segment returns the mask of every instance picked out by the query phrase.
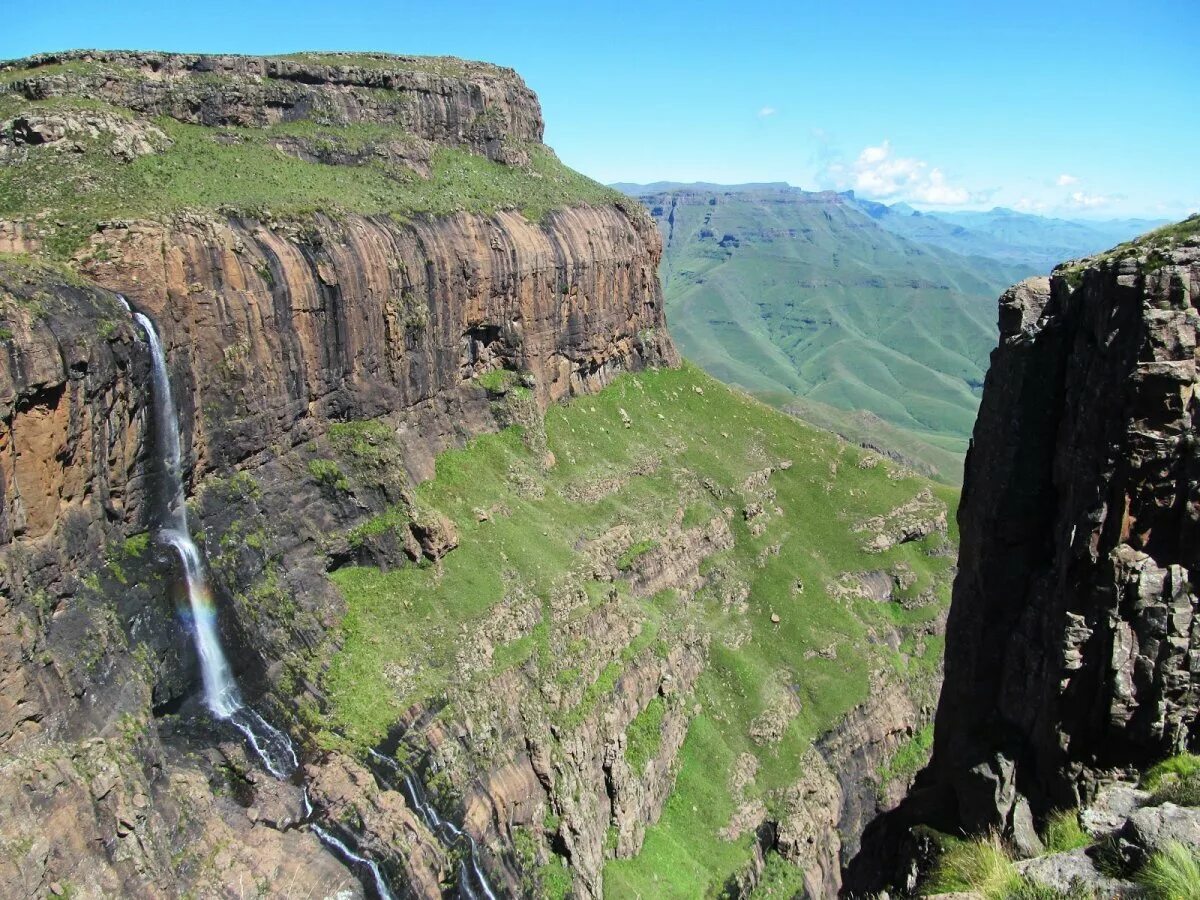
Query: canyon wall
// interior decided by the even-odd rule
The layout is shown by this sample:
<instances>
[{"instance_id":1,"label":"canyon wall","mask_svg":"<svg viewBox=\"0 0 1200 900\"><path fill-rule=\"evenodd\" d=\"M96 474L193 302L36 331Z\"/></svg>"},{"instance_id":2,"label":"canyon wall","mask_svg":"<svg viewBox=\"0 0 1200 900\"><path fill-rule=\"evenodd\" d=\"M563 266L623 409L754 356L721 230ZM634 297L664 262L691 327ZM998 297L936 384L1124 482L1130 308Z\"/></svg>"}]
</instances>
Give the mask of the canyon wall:
<instances>
[{"instance_id":1,"label":"canyon wall","mask_svg":"<svg viewBox=\"0 0 1200 900\"><path fill-rule=\"evenodd\" d=\"M1103 777L1141 769L1168 755L1195 748L1200 707L1200 630L1194 574L1200 564L1200 447L1197 440L1197 333L1200 326L1200 223L1194 218L1100 256L1061 266L1050 279L1033 278L1010 289L1000 300L1000 345L993 354L967 465L960 511L960 562L948 624L944 685L938 707L933 757L897 816L876 823L850 884L872 888L896 874L887 868L909 824L925 822L949 833L998 831L1027 853L1038 850L1037 829L1052 811L1086 803Z\"/></svg>"},{"instance_id":2,"label":"canyon wall","mask_svg":"<svg viewBox=\"0 0 1200 900\"><path fill-rule=\"evenodd\" d=\"M717 620L726 656L782 624L760 607L814 602L865 636L861 648L802 632L771 669L745 752L719 777L734 802L719 840L747 848L724 889L745 897L762 879L771 853L786 858L814 896L834 892L865 821L894 803L912 774L887 768L931 714L947 557L945 506L920 479L798 425L690 375L668 397L632 379L612 426L636 438L645 418L679 427L558 486L547 436L550 404L599 391L619 375L679 363L663 318L658 232L640 205L568 172L542 144L537 99L511 70L457 60L335 54L263 58L82 51L0 66L0 370L0 749L12 763L0 768L0 880L14 896L294 895L357 896L371 880L325 851L304 819L308 800L325 826L341 824L406 894L428 898L452 889L461 866L419 808L430 801L481 844L480 863L497 892L525 896L568 883L575 897L603 896L607 864L634 859L676 793L685 740L701 716L734 734L726 712L700 702ZM558 493L572 510L592 504L596 520L570 547L571 571L548 590L498 552L482 564L503 583L483 619L458 627L449 608L431 612L453 630L452 683L407 705L368 737L334 717L330 673L352 653L347 597L334 581L349 572L443 574L470 550L471 527L515 518L505 502L486 503L455 520L425 504L416 485L434 475L437 454L514 423L531 462L488 473L500 496ZM147 341L117 296L152 318L164 345L181 428L183 470L195 540L203 548L224 643L248 702L296 739L305 788L267 777L234 730L204 714L195 697L199 677L175 557L153 539L157 469ZM839 700L792 782L759 788L754 772L799 715L800 665L861 672L863 704ZM822 497L856 569L814 578L809 600L796 573L766 578L797 524L784 513ZM630 556L647 526L622 505L667 477L672 488L655 508L652 547ZM389 716L419 673L368 659ZM407 798L398 771L367 749L398 755L429 787L421 800ZM605 397L574 405L602 444ZM708 475L683 455L728 442ZM523 665L492 665L521 641L535 651ZM415 614L388 641L422 632ZM714 421L718 401L741 423Z\"/></svg>"},{"instance_id":3,"label":"canyon wall","mask_svg":"<svg viewBox=\"0 0 1200 900\"><path fill-rule=\"evenodd\" d=\"M16 216L0 222L0 750L11 761L0 775L0 870L5 896L220 894L235 880L268 895L359 893L359 880L303 829L300 788L270 779L247 757L238 737L192 713L195 664L168 553L148 539L153 444L146 341L115 295L153 318L163 339L182 426L184 468L221 613L220 630L254 703L301 735L304 712L322 703L315 681L334 648L343 604L324 571L345 562L436 558L454 544L453 528L411 509L411 485L431 474L436 453L513 421L479 379L503 370L527 387L537 407L604 387L616 374L678 361L662 318L658 233L637 205L578 200L531 219L511 208L405 218L346 211L284 216L205 210L99 221L69 261L50 262L44 217ZM535 97L510 70L455 60L302 61L88 52L23 61L7 89L29 100L77 103L80 96L193 124L250 127L306 119L337 125L383 122L406 133L373 149L421 172L440 147L457 147L507 166L522 167L543 126ZM397 792L375 797L372 777L339 753L314 753L306 748L313 799L331 815L354 818L413 895L436 896L454 875L448 859ZM377 419L389 433L388 456L354 493L331 490L313 473L336 425ZM62 114L53 106L13 119L5 165L21 167L40 152L90 153L88 107ZM384 546L351 547L344 535L354 525L400 503L414 513L406 532ZM277 150L310 159L328 150L300 136ZM327 165L365 166L362 156L323 159Z\"/></svg>"}]
</instances>

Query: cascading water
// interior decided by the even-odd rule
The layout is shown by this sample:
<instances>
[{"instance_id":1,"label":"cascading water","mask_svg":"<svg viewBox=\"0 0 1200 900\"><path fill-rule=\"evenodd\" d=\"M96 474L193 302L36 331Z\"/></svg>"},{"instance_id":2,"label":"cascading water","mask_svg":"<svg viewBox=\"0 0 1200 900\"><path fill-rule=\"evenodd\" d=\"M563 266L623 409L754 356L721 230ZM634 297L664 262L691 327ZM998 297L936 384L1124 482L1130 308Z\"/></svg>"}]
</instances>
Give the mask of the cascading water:
<instances>
[{"instance_id":1,"label":"cascading water","mask_svg":"<svg viewBox=\"0 0 1200 900\"><path fill-rule=\"evenodd\" d=\"M425 794L419 781L403 770L395 760L371 748L369 755L400 780L403 787L402 792L430 832L447 848L461 848L465 843L468 854L461 859L458 883L459 896L465 900L479 900L481 895L489 900L497 900L479 864L477 843L472 836L440 816ZM379 779L389 788L394 789L399 786L390 784L384 779Z\"/></svg>"},{"instance_id":2,"label":"cascading water","mask_svg":"<svg viewBox=\"0 0 1200 900\"><path fill-rule=\"evenodd\" d=\"M244 703L221 644L217 623L217 615L200 551L191 537L181 471L180 430L164 352L155 327L146 315L131 310L133 317L145 334L151 353L152 396L155 436L162 472L162 505L159 511L158 538L176 551L182 564L193 634L201 669L205 704L217 719L229 722L242 732L269 771L277 778L287 778L298 768L298 760L290 740ZM123 296L120 301L129 308Z\"/></svg>"},{"instance_id":3,"label":"cascading water","mask_svg":"<svg viewBox=\"0 0 1200 900\"><path fill-rule=\"evenodd\" d=\"M157 537L176 551L182 564L194 638L201 669L205 705L215 717L239 729L269 772L281 781L291 778L300 767L291 739L244 703L221 643L214 604L201 552L191 537L181 467L180 429L164 352L153 322L146 315L132 310L123 295L117 297L145 333L152 360L152 394L155 435L162 472L162 506L159 511ZM432 833L447 847L461 847L465 839L468 847L470 868L464 858L459 873L459 895L474 900L480 896L472 881L488 900L497 900L479 867L476 841L452 824L442 819L422 795L418 784L411 776L401 772L395 762L371 750L376 759L389 763L395 774L402 775L413 806ZM394 900L394 896L378 863L354 851L344 840L314 822L307 822L315 834L355 871L367 876L380 900ZM303 796L305 821L314 814L305 788Z\"/></svg>"}]
</instances>

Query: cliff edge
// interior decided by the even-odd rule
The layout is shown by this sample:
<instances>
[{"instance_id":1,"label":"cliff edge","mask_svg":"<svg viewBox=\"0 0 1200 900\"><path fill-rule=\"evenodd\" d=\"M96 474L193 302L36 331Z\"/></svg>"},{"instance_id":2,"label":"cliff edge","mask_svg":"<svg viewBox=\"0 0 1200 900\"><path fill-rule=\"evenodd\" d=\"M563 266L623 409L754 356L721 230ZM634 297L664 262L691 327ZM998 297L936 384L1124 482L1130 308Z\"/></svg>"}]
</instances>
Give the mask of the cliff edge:
<instances>
[{"instance_id":1,"label":"cliff edge","mask_svg":"<svg viewBox=\"0 0 1200 900\"><path fill-rule=\"evenodd\" d=\"M1052 812L1090 802L1101 783L1196 746L1200 691L1200 635L1195 574L1200 563L1200 447L1197 440L1197 333L1200 328L1200 218L1193 217L1095 257L1064 264L1049 278L1028 279L1005 293L999 305L1000 344L994 351L971 447L960 511L960 558L948 623L944 683L937 709L933 757L899 812L875 824L848 883L859 888L877 887L893 873L882 865L909 824L924 823L951 834L997 832L1027 853L1037 850L1038 832Z\"/></svg>"},{"instance_id":2,"label":"cliff edge","mask_svg":"<svg viewBox=\"0 0 1200 900\"><path fill-rule=\"evenodd\" d=\"M520 381L532 416L553 401L598 390L621 373L678 363L661 315L658 233L638 205L564 167L544 144L537 98L511 70L469 61L366 54L304 54L278 58L80 51L0 64L0 750L0 877L3 895L162 896L220 893L236 878L266 894L358 895L360 881L305 828L309 799L324 816L357 821L414 895L437 896L454 865L398 791L376 798L374 778L342 753L303 748L310 791L266 777L235 733L194 713L195 660L173 571L179 562L152 539L150 370L144 339L117 294L153 320L164 346L181 427L183 474L218 602L219 630L252 701L295 734L326 702L316 682L337 647L345 603L324 573L350 561L436 560L455 544L452 526L416 507L411 487L432 473L435 454L514 421L487 386L497 379ZM331 443L363 467L347 477L329 477ZM352 541L346 534L386 509L393 525Z\"/></svg>"}]
</instances>

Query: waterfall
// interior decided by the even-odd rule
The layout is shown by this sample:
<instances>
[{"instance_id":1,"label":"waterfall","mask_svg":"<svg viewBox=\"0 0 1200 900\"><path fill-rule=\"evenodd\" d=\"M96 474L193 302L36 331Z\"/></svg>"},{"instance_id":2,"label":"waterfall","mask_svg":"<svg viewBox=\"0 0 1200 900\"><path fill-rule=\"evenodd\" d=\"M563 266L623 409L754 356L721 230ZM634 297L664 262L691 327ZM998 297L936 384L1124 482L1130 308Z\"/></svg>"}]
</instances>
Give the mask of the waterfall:
<instances>
[{"instance_id":1,"label":"waterfall","mask_svg":"<svg viewBox=\"0 0 1200 900\"><path fill-rule=\"evenodd\" d=\"M472 885L472 879L488 900L497 900L478 862L478 845L472 836L439 815L436 809L425 795L420 782L409 773L401 769L395 760L369 748L369 755L401 779L404 795L432 835L446 848L459 847L466 843L468 854L460 860L458 886L459 896L465 900L478 900L480 893ZM388 788L395 789L394 785L380 779Z\"/></svg>"},{"instance_id":2,"label":"waterfall","mask_svg":"<svg viewBox=\"0 0 1200 900\"><path fill-rule=\"evenodd\" d=\"M316 824L310 824L311 828L323 842L346 860L352 869L358 867L365 868L371 876L377 893L382 900L394 900L394 897L380 868L376 862L360 855L351 850L345 843L333 834Z\"/></svg>"},{"instance_id":3,"label":"waterfall","mask_svg":"<svg viewBox=\"0 0 1200 900\"><path fill-rule=\"evenodd\" d=\"M286 779L298 769L298 759L289 738L244 703L220 640L216 610L200 550L191 538L181 466L180 428L163 348L153 322L144 314L131 310L125 298L117 296L144 332L151 352L152 396L155 439L162 471L161 500L157 538L177 552L182 565L194 640L200 664L205 705L217 719L229 722L243 734L268 771L277 778Z\"/></svg>"},{"instance_id":4,"label":"waterfall","mask_svg":"<svg viewBox=\"0 0 1200 900\"><path fill-rule=\"evenodd\" d=\"M268 771L279 780L290 779L299 769L298 759L289 737L244 703L220 640L216 611L201 551L191 538L181 466L180 427L169 378L165 354L153 322L144 314L134 311L122 295L116 296L144 332L152 355L152 397L155 441L162 470L162 507L158 511L157 538L172 548L181 559L195 645L200 663L205 705L217 720L228 722L240 731ZM314 822L308 822L314 812L305 787L303 791L303 818L321 841L361 875L366 872L380 900L395 900L379 864L353 850L343 840ZM414 802L423 820L444 844L446 828L469 841L471 869L488 899L496 900L478 865L475 841L450 823L442 821L430 805L421 803L415 782L406 775ZM460 892L473 899L478 895L469 885L465 860L460 871Z\"/></svg>"}]
</instances>

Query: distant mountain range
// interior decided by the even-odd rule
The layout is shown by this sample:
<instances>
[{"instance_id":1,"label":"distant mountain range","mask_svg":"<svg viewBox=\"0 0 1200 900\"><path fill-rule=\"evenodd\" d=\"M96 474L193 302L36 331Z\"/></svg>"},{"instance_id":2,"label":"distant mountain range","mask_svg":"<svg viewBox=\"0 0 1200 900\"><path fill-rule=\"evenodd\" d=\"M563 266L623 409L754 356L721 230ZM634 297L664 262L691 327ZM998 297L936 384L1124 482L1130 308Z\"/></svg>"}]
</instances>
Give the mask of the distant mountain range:
<instances>
[{"instance_id":1,"label":"distant mountain range","mask_svg":"<svg viewBox=\"0 0 1200 900\"><path fill-rule=\"evenodd\" d=\"M1001 207L986 211L922 213L904 204L886 205L857 199L859 205L886 228L915 240L936 245L964 255L982 255L995 259L1028 265L1039 271L1048 272L1060 262L1096 253L1162 225L1165 221L1126 219L1095 221L1041 217Z\"/></svg>"},{"instance_id":2,"label":"distant mountain range","mask_svg":"<svg viewBox=\"0 0 1200 900\"><path fill-rule=\"evenodd\" d=\"M996 298L1009 284L1070 258L1093 254L1158 225L1142 220L1083 222L1038 217L1004 209L978 213L921 213L901 203L891 206L858 199L850 192L808 192L782 183L731 185L661 183L646 185L620 184L613 186L642 200L661 227L665 248L662 271L670 328L683 352L716 376L851 438L887 445L945 480L958 481L990 353L996 342Z\"/></svg>"}]
</instances>

